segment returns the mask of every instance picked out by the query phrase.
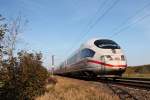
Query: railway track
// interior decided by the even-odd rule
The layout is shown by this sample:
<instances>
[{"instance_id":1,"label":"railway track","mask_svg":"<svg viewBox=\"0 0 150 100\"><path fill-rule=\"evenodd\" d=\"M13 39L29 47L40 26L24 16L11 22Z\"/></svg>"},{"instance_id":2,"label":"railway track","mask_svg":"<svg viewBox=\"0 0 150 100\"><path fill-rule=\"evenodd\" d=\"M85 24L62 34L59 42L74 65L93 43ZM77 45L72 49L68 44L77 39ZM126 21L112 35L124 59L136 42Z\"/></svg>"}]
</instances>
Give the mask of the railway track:
<instances>
[{"instance_id":1,"label":"railway track","mask_svg":"<svg viewBox=\"0 0 150 100\"><path fill-rule=\"evenodd\" d=\"M109 77L105 78L107 77L99 78L101 77L93 78L89 78L85 77L80 79L88 81L90 81L95 83L95 81L98 86L98 82L101 82L102 83L112 90L114 94L118 95L120 99L121 100L149 100L150 96L149 97L150 93L150 79L142 78L132 78L120 77L116 77L114 81L113 77Z\"/></svg>"},{"instance_id":2,"label":"railway track","mask_svg":"<svg viewBox=\"0 0 150 100\"><path fill-rule=\"evenodd\" d=\"M142 78L144 79L140 78L116 78L116 80L106 79L108 80L104 79L96 79L96 81L100 81L101 82L110 84L115 85L119 85L132 88L138 89L142 89L150 91L150 79L146 79Z\"/></svg>"},{"instance_id":3,"label":"railway track","mask_svg":"<svg viewBox=\"0 0 150 100\"><path fill-rule=\"evenodd\" d=\"M117 77L115 81L111 80L109 80L105 81L105 82L110 89L116 94L119 96L120 100L149 100L148 97L149 99L150 87L150 79L140 78L133 78L119 77L118 79ZM102 81L104 80L100 80L98 81Z\"/></svg>"},{"instance_id":4,"label":"railway track","mask_svg":"<svg viewBox=\"0 0 150 100\"><path fill-rule=\"evenodd\" d=\"M150 78L134 78L120 77L115 77L115 79L114 81L114 77L106 77L108 78L104 77L100 77L92 78L85 77L81 77L77 79L79 79L89 81L94 81L98 82L96 81L100 82L114 85L118 85L128 87L137 89L141 89L150 91Z\"/></svg>"},{"instance_id":5,"label":"railway track","mask_svg":"<svg viewBox=\"0 0 150 100\"><path fill-rule=\"evenodd\" d=\"M110 84L115 85L119 85L127 87L131 87L137 89L142 89L150 91L150 79L146 78L132 78L120 77L116 77L115 80L111 77L103 78L105 77L101 78L97 77L99 78L95 78L94 81L97 81Z\"/></svg>"},{"instance_id":6,"label":"railway track","mask_svg":"<svg viewBox=\"0 0 150 100\"><path fill-rule=\"evenodd\" d=\"M111 83L114 84L116 84L125 86L132 87L138 89L142 89L150 91L150 79L142 78L127 78L121 77L123 78L117 78L115 82L116 83Z\"/></svg>"}]
</instances>

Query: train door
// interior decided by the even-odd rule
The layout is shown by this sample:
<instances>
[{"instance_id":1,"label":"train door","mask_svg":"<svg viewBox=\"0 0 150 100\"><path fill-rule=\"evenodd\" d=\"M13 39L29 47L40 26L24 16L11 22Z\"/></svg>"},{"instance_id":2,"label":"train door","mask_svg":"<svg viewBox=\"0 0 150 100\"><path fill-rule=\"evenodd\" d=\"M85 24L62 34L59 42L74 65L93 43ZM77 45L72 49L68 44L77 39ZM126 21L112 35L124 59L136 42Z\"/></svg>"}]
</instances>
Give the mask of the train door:
<instances>
[{"instance_id":1,"label":"train door","mask_svg":"<svg viewBox=\"0 0 150 100\"><path fill-rule=\"evenodd\" d=\"M101 66L101 73L104 74L105 72L105 65L103 63L105 63L105 56L101 56L100 59L100 60L102 63L100 66Z\"/></svg>"}]
</instances>

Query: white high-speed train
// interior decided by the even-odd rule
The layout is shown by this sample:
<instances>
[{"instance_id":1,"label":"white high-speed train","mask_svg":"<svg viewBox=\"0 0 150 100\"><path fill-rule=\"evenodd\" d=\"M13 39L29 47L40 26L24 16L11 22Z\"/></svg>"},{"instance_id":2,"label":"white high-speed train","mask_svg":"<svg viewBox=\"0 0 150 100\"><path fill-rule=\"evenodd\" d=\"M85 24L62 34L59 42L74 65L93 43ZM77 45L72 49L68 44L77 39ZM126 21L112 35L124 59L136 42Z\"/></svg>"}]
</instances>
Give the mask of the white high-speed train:
<instances>
[{"instance_id":1,"label":"white high-speed train","mask_svg":"<svg viewBox=\"0 0 150 100\"><path fill-rule=\"evenodd\" d=\"M107 39L92 39L81 45L81 46L73 55L62 63L54 72L54 74L64 75L79 76L90 76L95 77L99 75L100 76L121 76L125 71L127 66L127 62L124 54L122 50L119 45L115 42L111 40Z\"/></svg>"}]
</instances>

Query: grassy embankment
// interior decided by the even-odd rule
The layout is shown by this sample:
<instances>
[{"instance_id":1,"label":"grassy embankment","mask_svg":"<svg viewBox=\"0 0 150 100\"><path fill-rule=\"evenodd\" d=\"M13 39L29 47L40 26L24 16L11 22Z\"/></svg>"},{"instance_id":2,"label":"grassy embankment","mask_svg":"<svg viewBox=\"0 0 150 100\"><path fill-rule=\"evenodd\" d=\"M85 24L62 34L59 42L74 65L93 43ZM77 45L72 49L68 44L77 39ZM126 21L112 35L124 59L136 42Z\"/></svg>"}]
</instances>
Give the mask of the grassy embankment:
<instances>
[{"instance_id":1,"label":"grassy embankment","mask_svg":"<svg viewBox=\"0 0 150 100\"><path fill-rule=\"evenodd\" d=\"M55 76L54 79L57 79L57 83L55 84L51 84L47 85L47 93L46 93L42 96L39 97L35 100L119 100L119 97L112 92L106 85L99 83L100 84L95 83L95 85L92 81L92 85L90 82L68 78L61 77ZM128 67L126 71L123 76L130 77L141 77L150 78L150 65L144 65L142 66L134 66Z\"/></svg>"},{"instance_id":2,"label":"grassy embankment","mask_svg":"<svg viewBox=\"0 0 150 100\"><path fill-rule=\"evenodd\" d=\"M57 79L57 83L55 84L50 84L47 86L48 92L44 95L40 97L39 97L35 100L119 100L119 97L117 95L113 94L113 93L106 85L99 83L93 83L93 81L91 85L91 82L87 82L82 80L72 79L70 78L60 77L56 76L58 77L53 77Z\"/></svg>"},{"instance_id":3,"label":"grassy embankment","mask_svg":"<svg viewBox=\"0 0 150 100\"><path fill-rule=\"evenodd\" d=\"M126 71L123 75L123 76L128 77L137 77L146 78L150 78L150 65L143 65L141 66L132 66L128 67Z\"/></svg>"}]
</instances>

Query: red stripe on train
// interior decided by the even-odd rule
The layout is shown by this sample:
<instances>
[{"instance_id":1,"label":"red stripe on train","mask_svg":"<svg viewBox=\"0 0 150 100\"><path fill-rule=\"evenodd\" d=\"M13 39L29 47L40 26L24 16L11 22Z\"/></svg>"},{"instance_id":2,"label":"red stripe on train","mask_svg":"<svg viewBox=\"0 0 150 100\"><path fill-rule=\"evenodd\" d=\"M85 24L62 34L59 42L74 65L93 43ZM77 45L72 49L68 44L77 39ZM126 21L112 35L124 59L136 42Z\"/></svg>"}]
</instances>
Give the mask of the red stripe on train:
<instances>
[{"instance_id":1,"label":"red stripe on train","mask_svg":"<svg viewBox=\"0 0 150 100\"><path fill-rule=\"evenodd\" d=\"M88 62L98 64L105 65L103 66L116 67L127 67L127 65L117 65L107 64L99 61L91 60L86 61Z\"/></svg>"}]
</instances>

